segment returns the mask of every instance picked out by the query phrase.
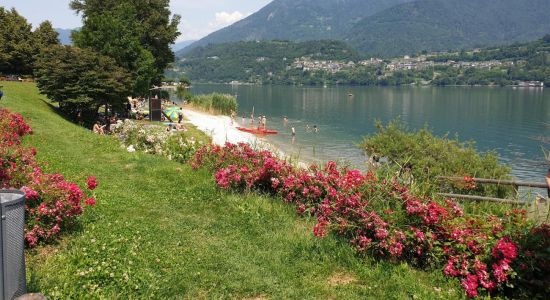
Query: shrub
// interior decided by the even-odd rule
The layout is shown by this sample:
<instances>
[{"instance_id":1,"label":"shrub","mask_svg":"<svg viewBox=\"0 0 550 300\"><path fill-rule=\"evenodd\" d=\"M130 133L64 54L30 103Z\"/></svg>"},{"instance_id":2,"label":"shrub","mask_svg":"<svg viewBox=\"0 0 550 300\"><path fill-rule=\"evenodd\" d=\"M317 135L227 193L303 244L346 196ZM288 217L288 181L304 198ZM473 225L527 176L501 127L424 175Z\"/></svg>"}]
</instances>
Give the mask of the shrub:
<instances>
[{"instance_id":1,"label":"shrub","mask_svg":"<svg viewBox=\"0 0 550 300\"><path fill-rule=\"evenodd\" d=\"M430 130L426 128L416 131L408 131L407 127L399 120L393 120L386 127L378 121L376 125L378 132L373 135L365 137L364 141L361 146L369 156L375 155L387 158L390 164L385 164L379 171L385 174L398 174L404 165L410 165L415 182L419 183L425 193L433 192L438 186L436 178L440 176L455 176L468 178L475 177L501 179L510 179L510 168L499 163L497 155L493 152L479 153L475 150L473 142L460 142L457 138L451 139L446 135L442 137L434 136ZM503 197L512 193L512 188L500 186L478 184L474 185L468 185L463 182L453 183L447 183L446 188L453 192L467 194L490 195Z\"/></svg>"},{"instance_id":2,"label":"shrub","mask_svg":"<svg viewBox=\"0 0 550 300\"><path fill-rule=\"evenodd\" d=\"M0 110L0 188L17 188L24 192L26 197L25 208L26 221L25 228L25 238L27 246L33 247L42 242L50 242L58 238L62 232L71 228L77 222L78 218L83 212L83 205L95 205L95 199L86 197L85 193L74 183L66 181L61 174L45 174L35 160L36 150L20 146L22 136L32 133L31 129L18 114L13 114L6 110ZM88 187L91 191L98 185L94 177L88 179Z\"/></svg>"},{"instance_id":3,"label":"shrub","mask_svg":"<svg viewBox=\"0 0 550 300\"><path fill-rule=\"evenodd\" d=\"M143 125L130 120L123 121L125 122L114 127L114 134L121 142L126 147L130 147L136 150L143 151L147 153L159 155L163 156L169 159L183 163L187 162L201 146L203 142L197 140L185 132L175 131L166 131L164 127L155 125Z\"/></svg>"},{"instance_id":4,"label":"shrub","mask_svg":"<svg viewBox=\"0 0 550 300\"><path fill-rule=\"evenodd\" d=\"M545 274L550 271L548 262L549 226L536 226L528 222L523 211L517 210L509 211L502 217L491 215L483 217L467 215L452 201L417 195L399 183L396 178L382 179L372 172L364 174L357 170L339 169L334 161L321 168L313 165L307 169L296 169L266 151L255 151L245 144L234 145L226 143L225 147L206 146L196 152L194 159L190 162L193 168L206 167L213 171L216 182L220 188L233 191L254 190L277 195L286 202L294 204L298 213L315 217L317 222L313 229L314 236L325 237L331 232L345 238L363 255L370 255L395 261L406 261L419 268L440 268L445 275L459 279L469 297L475 297L480 293L507 292L509 287L521 287L513 293L543 296L547 292L550 281Z\"/></svg>"},{"instance_id":5,"label":"shrub","mask_svg":"<svg viewBox=\"0 0 550 300\"><path fill-rule=\"evenodd\" d=\"M190 104L195 107L209 112L218 113L230 116L231 112L236 112L238 107L237 101L235 97L228 94L213 93L206 95L195 95L190 98Z\"/></svg>"}]
</instances>

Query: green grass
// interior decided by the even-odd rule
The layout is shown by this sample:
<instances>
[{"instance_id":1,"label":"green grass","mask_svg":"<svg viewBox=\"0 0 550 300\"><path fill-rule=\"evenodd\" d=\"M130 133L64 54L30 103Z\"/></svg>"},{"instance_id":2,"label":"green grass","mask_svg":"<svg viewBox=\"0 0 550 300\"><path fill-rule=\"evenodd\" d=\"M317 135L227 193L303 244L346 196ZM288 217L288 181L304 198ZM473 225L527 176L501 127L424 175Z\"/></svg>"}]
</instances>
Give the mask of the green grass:
<instances>
[{"instance_id":1,"label":"green grass","mask_svg":"<svg viewBox=\"0 0 550 300\"><path fill-rule=\"evenodd\" d=\"M312 233L313 222L296 216L292 208L278 200L253 194L245 195L228 194L217 189L210 173L206 171L192 171L190 167L147 154L126 152L114 138L96 135L65 120L56 114L45 97L40 95L33 84L3 83L5 96L0 105L23 114L36 132L25 140L26 144L37 148L39 161L48 162L46 171L61 172L70 180L82 183L88 175L96 175L100 184L96 192L98 205L85 213L79 230L66 235L59 244L37 248L27 253L28 291L44 293L49 299L208 299L212 298L291 299L454 299L463 297L458 282L444 278L440 270L428 272L415 270L405 265L359 257L350 246L334 237L316 239Z\"/></svg>"}]
</instances>

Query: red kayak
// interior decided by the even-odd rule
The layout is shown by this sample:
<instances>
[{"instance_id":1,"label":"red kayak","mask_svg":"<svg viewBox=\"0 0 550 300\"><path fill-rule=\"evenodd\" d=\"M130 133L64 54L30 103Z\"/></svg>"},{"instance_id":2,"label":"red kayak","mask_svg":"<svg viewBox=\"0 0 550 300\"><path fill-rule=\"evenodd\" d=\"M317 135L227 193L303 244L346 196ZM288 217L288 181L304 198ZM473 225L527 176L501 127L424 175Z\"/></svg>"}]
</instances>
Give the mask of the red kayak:
<instances>
[{"instance_id":1,"label":"red kayak","mask_svg":"<svg viewBox=\"0 0 550 300\"><path fill-rule=\"evenodd\" d=\"M265 129L261 128L251 128L237 127L237 129L241 131L259 135L278 134L278 131Z\"/></svg>"}]
</instances>

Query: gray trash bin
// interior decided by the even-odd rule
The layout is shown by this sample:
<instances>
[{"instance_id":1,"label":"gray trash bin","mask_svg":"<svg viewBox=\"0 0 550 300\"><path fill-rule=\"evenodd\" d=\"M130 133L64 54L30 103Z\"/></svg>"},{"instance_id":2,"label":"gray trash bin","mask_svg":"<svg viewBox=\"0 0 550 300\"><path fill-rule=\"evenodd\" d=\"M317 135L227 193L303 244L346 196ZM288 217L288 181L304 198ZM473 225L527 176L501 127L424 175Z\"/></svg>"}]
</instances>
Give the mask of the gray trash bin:
<instances>
[{"instance_id":1,"label":"gray trash bin","mask_svg":"<svg viewBox=\"0 0 550 300\"><path fill-rule=\"evenodd\" d=\"M1 217L0 240L0 297L5 300L10 300L26 293L26 280L25 265L24 248L25 244L24 239L25 213L25 194L17 190L0 190L0 213Z\"/></svg>"}]
</instances>

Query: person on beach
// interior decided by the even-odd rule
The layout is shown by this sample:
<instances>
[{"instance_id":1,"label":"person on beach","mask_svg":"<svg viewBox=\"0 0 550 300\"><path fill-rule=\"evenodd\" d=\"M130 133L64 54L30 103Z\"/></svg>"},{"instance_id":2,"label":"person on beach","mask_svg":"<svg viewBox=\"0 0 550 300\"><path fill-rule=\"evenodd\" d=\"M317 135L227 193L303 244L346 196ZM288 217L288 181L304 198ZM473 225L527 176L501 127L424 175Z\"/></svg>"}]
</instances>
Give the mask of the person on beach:
<instances>
[{"instance_id":1,"label":"person on beach","mask_svg":"<svg viewBox=\"0 0 550 300\"><path fill-rule=\"evenodd\" d=\"M175 125L175 129L178 131L182 131L184 132L188 130L181 124L179 123Z\"/></svg>"},{"instance_id":2,"label":"person on beach","mask_svg":"<svg viewBox=\"0 0 550 300\"><path fill-rule=\"evenodd\" d=\"M179 123L180 125L183 120L183 114L181 110L178 112L178 125Z\"/></svg>"},{"instance_id":3,"label":"person on beach","mask_svg":"<svg viewBox=\"0 0 550 300\"><path fill-rule=\"evenodd\" d=\"M408 186L413 184L414 182L414 177L412 173L412 169L413 167L411 163L405 163L401 169L398 174L398 177L402 184L406 185Z\"/></svg>"},{"instance_id":4,"label":"person on beach","mask_svg":"<svg viewBox=\"0 0 550 300\"><path fill-rule=\"evenodd\" d=\"M550 168L549 168L545 178L545 180L547 184L547 190L548 198L550 198Z\"/></svg>"},{"instance_id":5,"label":"person on beach","mask_svg":"<svg viewBox=\"0 0 550 300\"><path fill-rule=\"evenodd\" d=\"M102 126L100 122L98 121L97 120L93 127L92 131L97 134L102 135L106 134L105 133L104 131L105 125Z\"/></svg>"},{"instance_id":6,"label":"person on beach","mask_svg":"<svg viewBox=\"0 0 550 300\"><path fill-rule=\"evenodd\" d=\"M291 130L291 136L293 137L297 136L296 135L295 127L292 127Z\"/></svg>"},{"instance_id":7,"label":"person on beach","mask_svg":"<svg viewBox=\"0 0 550 300\"><path fill-rule=\"evenodd\" d=\"M255 114L251 113L250 118L250 124L253 125L254 123L254 115Z\"/></svg>"},{"instance_id":8,"label":"person on beach","mask_svg":"<svg viewBox=\"0 0 550 300\"><path fill-rule=\"evenodd\" d=\"M236 113L234 110L231 110L230 117L231 121L231 125L233 125L235 121Z\"/></svg>"},{"instance_id":9,"label":"person on beach","mask_svg":"<svg viewBox=\"0 0 550 300\"><path fill-rule=\"evenodd\" d=\"M370 157L368 163L369 169L373 169L374 170L378 169L381 165L380 162L380 158L376 155L374 155Z\"/></svg>"},{"instance_id":10,"label":"person on beach","mask_svg":"<svg viewBox=\"0 0 550 300\"><path fill-rule=\"evenodd\" d=\"M262 125L264 129L266 129L267 121L267 119L265 115L262 117Z\"/></svg>"}]
</instances>

